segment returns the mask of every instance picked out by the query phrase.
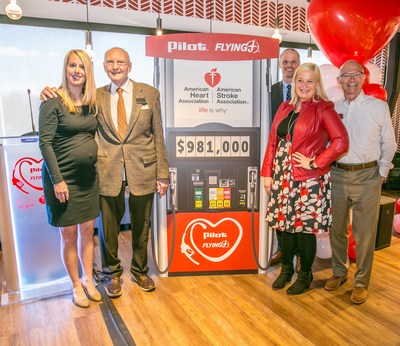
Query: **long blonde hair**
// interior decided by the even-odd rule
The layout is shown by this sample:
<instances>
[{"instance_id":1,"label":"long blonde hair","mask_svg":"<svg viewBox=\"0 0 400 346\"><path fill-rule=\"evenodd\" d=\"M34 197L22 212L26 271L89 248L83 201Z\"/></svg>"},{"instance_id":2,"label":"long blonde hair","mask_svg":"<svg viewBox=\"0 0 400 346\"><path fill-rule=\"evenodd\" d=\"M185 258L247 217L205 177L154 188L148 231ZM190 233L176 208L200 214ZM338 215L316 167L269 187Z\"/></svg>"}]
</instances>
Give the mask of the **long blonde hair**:
<instances>
[{"instance_id":1,"label":"long blonde hair","mask_svg":"<svg viewBox=\"0 0 400 346\"><path fill-rule=\"evenodd\" d=\"M313 72L315 77L315 81L317 86L316 89L316 93L313 97L313 101L316 102L322 99L322 100L329 101L329 99L324 89L323 85L320 71L319 67L315 64L310 62L307 62L300 65L296 70L293 77L292 83L292 94L291 99L289 103L290 105L299 106L300 100L296 92L294 92L296 89L296 81L299 75L303 72L308 70Z\"/></svg>"},{"instance_id":2,"label":"long blonde hair","mask_svg":"<svg viewBox=\"0 0 400 346\"><path fill-rule=\"evenodd\" d=\"M70 50L66 55L64 59L63 68L62 82L60 88L56 91L62 98L64 103L67 107L71 113L75 113L79 110L80 106L76 106L70 94L67 82L67 67L69 58L72 54L76 54L83 63L86 77L86 80L82 88L83 95L82 105L89 107L89 112L97 115L98 108L97 106L96 89L92 65L91 59L85 51L81 50Z\"/></svg>"}]
</instances>

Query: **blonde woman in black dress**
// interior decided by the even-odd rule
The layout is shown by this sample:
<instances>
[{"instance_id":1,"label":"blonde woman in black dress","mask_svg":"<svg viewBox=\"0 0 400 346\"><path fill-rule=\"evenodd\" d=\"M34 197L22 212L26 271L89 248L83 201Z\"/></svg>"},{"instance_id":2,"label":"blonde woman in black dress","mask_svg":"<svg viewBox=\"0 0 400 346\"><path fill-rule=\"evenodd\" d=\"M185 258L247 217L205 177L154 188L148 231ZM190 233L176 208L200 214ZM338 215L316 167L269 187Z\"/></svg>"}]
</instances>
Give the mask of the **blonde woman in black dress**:
<instances>
[{"instance_id":1,"label":"blonde woman in black dress","mask_svg":"<svg viewBox=\"0 0 400 346\"><path fill-rule=\"evenodd\" d=\"M91 61L88 55L83 50L73 50L67 53L64 60L62 82L57 92L60 97L51 99L41 105L39 117L39 143L44 161L42 173L48 220L51 225L59 228L61 237L61 257L72 284L73 302L80 307L86 307L90 305L89 299L93 301L101 301L102 297L95 287L92 279L93 257L94 246L93 235L95 218L99 215L99 192L97 175L95 166L97 158L97 145L94 138L97 127L97 113L96 90ZM79 259L82 267L82 279L79 278L78 269Z\"/></svg>"}]
</instances>

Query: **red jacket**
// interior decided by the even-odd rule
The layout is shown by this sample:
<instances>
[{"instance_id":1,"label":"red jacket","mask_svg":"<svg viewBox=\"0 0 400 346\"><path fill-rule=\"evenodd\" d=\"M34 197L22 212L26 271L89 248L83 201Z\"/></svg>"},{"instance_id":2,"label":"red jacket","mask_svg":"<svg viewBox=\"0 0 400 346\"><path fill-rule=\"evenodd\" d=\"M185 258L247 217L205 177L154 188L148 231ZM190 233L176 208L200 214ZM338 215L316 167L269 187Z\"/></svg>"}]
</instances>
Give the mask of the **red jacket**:
<instances>
[{"instance_id":1,"label":"red jacket","mask_svg":"<svg viewBox=\"0 0 400 346\"><path fill-rule=\"evenodd\" d=\"M303 181L312 178L317 178L325 174L329 171L331 163L336 160L349 149L349 140L347 132L339 116L334 109L333 102L321 100L315 103L313 100L302 102L300 113L294 127L292 139L292 152L299 152L310 158L316 156L314 161L318 168L314 170L299 167L295 167L292 161L293 177L295 181ZM269 177L273 177L273 164L279 138L277 134L277 129L280 123L295 107L291 105L286 101L281 104L272 123L268 142L261 171L261 176Z\"/></svg>"}]
</instances>

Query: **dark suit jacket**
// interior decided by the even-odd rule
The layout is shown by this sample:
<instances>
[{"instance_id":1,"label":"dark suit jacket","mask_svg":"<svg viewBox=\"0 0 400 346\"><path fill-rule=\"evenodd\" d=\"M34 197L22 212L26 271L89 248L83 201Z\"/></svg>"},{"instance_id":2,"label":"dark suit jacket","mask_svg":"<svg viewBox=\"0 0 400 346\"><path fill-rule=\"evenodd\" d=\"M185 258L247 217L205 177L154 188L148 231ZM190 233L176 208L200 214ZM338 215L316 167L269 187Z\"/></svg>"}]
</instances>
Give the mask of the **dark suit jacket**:
<instances>
[{"instance_id":1,"label":"dark suit jacket","mask_svg":"<svg viewBox=\"0 0 400 346\"><path fill-rule=\"evenodd\" d=\"M283 83L284 82L280 81L272 85L271 92L271 111L270 120L272 124L272 122L279 106L284 100L283 99L283 90L282 92L283 87Z\"/></svg>"},{"instance_id":2,"label":"dark suit jacket","mask_svg":"<svg viewBox=\"0 0 400 346\"><path fill-rule=\"evenodd\" d=\"M115 197L121 191L123 171L125 165L127 183L132 195L140 196L156 192L156 179L168 179L169 174L167 157L164 137L161 117L160 96L158 90L146 84L133 82L133 89L132 111L128 125L126 138L122 141L113 123L111 115L110 90L110 84L97 89L99 111L97 117L99 124L97 139L98 145L98 151L97 168L99 177L100 195Z\"/></svg>"}]
</instances>

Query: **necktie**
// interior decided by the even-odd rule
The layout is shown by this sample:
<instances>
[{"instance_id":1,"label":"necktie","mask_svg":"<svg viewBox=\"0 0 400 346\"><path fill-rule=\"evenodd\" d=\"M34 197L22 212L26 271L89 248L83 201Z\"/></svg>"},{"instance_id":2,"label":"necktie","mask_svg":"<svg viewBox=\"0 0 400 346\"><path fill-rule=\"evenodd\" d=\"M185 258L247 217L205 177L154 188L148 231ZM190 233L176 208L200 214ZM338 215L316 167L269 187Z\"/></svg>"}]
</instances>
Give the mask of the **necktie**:
<instances>
[{"instance_id":1,"label":"necktie","mask_svg":"<svg viewBox=\"0 0 400 346\"><path fill-rule=\"evenodd\" d=\"M117 108L117 119L118 133L121 139L124 139L126 134L127 128L127 122L126 113L123 96L122 94L123 90L122 88L118 88L117 91L119 95L118 97Z\"/></svg>"},{"instance_id":2,"label":"necktie","mask_svg":"<svg viewBox=\"0 0 400 346\"><path fill-rule=\"evenodd\" d=\"M290 101L291 97L291 85L289 85L291 84L287 85L286 100L286 101Z\"/></svg>"}]
</instances>

